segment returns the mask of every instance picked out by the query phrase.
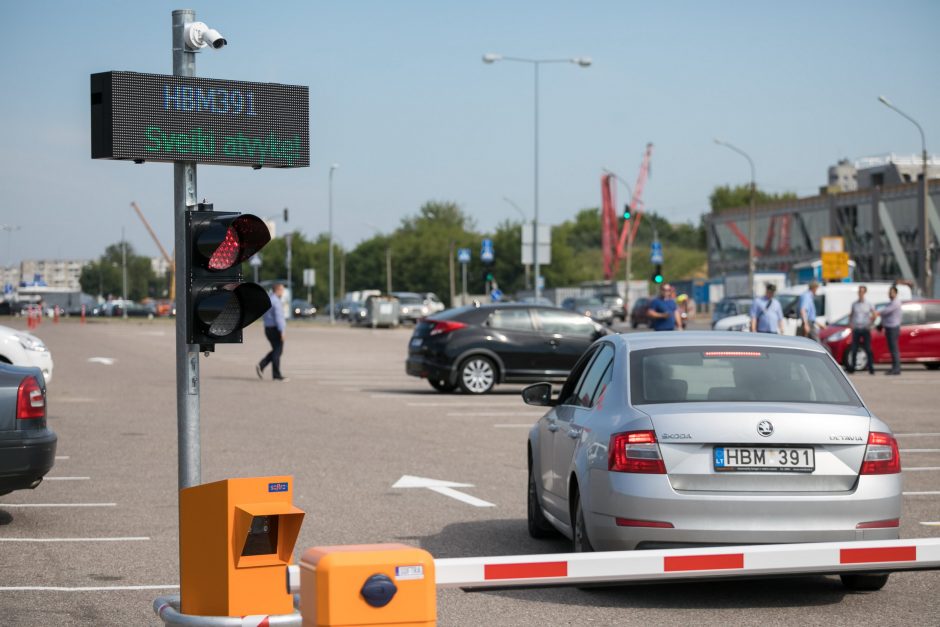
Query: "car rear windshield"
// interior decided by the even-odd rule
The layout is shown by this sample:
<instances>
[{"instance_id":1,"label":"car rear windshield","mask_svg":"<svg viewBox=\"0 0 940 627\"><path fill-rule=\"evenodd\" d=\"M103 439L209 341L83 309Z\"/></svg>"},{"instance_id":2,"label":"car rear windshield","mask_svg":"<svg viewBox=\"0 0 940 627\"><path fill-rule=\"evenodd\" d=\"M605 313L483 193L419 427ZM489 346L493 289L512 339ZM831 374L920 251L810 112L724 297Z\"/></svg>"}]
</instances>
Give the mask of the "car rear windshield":
<instances>
[{"instance_id":1,"label":"car rear windshield","mask_svg":"<svg viewBox=\"0 0 940 627\"><path fill-rule=\"evenodd\" d=\"M861 401L837 366L827 354L813 351L759 347L714 347L710 346L652 349L631 352L630 383L632 401L634 405L665 403L718 402L792 402L862 406Z\"/></svg>"}]
</instances>

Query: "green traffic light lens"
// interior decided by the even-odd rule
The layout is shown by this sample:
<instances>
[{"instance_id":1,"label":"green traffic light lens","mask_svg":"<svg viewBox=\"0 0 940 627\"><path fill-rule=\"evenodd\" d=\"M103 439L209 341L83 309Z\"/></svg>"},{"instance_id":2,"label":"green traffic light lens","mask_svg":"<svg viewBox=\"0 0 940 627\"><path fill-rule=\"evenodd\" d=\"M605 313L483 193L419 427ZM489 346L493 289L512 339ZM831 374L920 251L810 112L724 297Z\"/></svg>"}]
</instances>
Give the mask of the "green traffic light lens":
<instances>
[{"instance_id":1,"label":"green traffic light lens","mask_svg":"<svg viewBox=\"0 0 940 627\"><path fill-rule=\"evenodd\" d=\"M661 284L663 281L663 277L660 275L658 275L654 277L654 281L658 284Z\"/></svg>"}]
</instances>

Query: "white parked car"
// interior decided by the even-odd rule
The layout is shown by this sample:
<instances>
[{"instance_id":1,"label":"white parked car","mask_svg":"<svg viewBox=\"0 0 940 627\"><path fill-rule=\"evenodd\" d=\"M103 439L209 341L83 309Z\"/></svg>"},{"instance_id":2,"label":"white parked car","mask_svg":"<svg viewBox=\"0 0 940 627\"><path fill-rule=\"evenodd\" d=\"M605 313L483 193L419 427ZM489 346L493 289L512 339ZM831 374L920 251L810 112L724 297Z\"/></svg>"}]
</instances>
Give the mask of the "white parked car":
<instances>
[{"instance_id":1,"label":"white parked car","mask_svg":"<svg viewBox=\"0 0 940 627\"><path fill-rule=\"evenodd\" d=\"M42 372L47 383L52 380L53 362L51 354L41 339L34 335L4 326L0 326L0 362L7 363L17 366L25 366L38 367Z\"/></svg>"}]
</instances>

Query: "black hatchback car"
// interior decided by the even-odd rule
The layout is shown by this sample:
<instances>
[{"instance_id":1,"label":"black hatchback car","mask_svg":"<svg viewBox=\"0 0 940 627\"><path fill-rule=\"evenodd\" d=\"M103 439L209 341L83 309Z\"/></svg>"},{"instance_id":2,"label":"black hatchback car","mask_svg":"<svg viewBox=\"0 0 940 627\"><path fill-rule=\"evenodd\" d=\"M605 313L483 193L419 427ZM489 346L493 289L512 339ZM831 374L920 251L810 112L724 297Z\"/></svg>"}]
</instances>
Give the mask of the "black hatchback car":
<instances>
[{"instance_id":1,"label":"black hatchback car","mask_svg":"<svg viewBox=\"0 0 940 627\"><path fill-rule=\"evenodd\" d=\"M15 490L36 488L54 464L57 436L46 426L46 392L44 379L40 369L32 367L18 367L0 363L0 496Z\"/></svg>"},{"instance_id":2,"label":"black hatchback car","mask_svg":"<svg viewBox=\"0 0 940 627\"><path fill-rule=\"evenodd\" d=\"M418 323L410 341L406 372L410 375L427 379L434 388L442 392L454 391L458 387L466 393L477 394L487 393L498 383L508 382L525 383L544 381L563 381L579 358L595 340L607 333L605 327L584 316L555 308L517 304L459 307L435 314Z\"/></svg>"}]
</instances>

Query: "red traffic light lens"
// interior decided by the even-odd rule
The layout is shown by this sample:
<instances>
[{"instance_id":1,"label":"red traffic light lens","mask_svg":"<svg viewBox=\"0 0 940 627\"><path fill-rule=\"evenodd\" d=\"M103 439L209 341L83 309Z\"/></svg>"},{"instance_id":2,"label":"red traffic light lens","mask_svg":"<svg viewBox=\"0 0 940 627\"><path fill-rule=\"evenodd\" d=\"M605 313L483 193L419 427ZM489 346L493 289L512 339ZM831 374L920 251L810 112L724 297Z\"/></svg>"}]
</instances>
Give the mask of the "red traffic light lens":
<instances>
[{"instance_id":1,"label":"red traffic light lens","mask_svg":"<svg viewBox=\"0 0 940 627\"><path fill-rule=\"evenodd\" d=\"M228 227L227 231L224 239L211 255L209 262L209 268L213 270L223 270L231 267L237 262L239 251L239 240L238 235L232 227Z\"/></svg>"},{"instance_id":2,"label":"red traffic light lens","mask_svg":"<svg viewBox=\"0 0 940 627\"><path fill-rule=\"evenodd\" d=\"M209 260L208 269L214 271L226 270L248 259L267 244L270 240L270 233L264 222L259 218L250 214L242 214L229 221L228 216L221 216L198 235L197 248L202 255Z\"/></svg>"}]
</instances>

